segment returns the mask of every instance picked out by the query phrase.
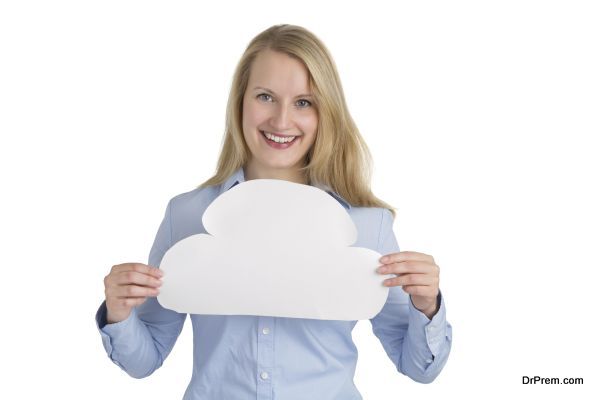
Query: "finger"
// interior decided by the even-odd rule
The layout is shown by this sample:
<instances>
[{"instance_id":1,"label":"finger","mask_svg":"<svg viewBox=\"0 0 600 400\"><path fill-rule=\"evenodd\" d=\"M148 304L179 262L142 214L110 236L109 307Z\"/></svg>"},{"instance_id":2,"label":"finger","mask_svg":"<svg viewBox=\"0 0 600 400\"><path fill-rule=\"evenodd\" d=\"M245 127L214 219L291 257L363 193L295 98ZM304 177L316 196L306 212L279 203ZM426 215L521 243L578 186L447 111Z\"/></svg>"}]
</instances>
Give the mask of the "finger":
<instances>
[{"instance_id":1,"label":"finger","mask_svg":"<svg viewBox=\"0 0 600 400\"><path fill-rule=\"evenodd\" d=\"M397 274L408 273L419 273L424 274L431 273L435 275L439 275L439 267L435 264L429 262L423 261L414 261L405 261L397 263L385 264L377 269L377 272L381 274L393 273Z\"/></svg>"},{"instance_id":2,"label":"finger","mask_svg":"<svg viewBox=\"0 0 600 400\"><path fill-rule=\"evenodd\" d=\"M121 285L128 285L133 284L141 286L159 287L162 283L162 281L154 276L143 273L138 272L131 270L127 271L124 271L118 274L115 279L116 284Z\"/></svg>"},{"instance_id":3,"label":"finger","mask_svg":"<svg viewBox=\"0 0 600 400\"><path fill-rule=\"evenodd\" d=\"M383 284L386 286L394 286L417 285L426 285L431 286L436 285L439 281L436 277L424 274L406 274L397 277L391 278L384 280Z\"/></svg>"},{"instance_id":4,"label":"finger","mask_svg":"<svg viewBox=\"0 0 600 400\"><path fill-rule=\"evenodd\" d=\"M129 285L118 285L106 288L105 293L107 299L110 298L116 299L120 298L135 297L146 297L155 293L159 294L159 289L141 286Z\"/></svg>"},{"instance_id":5,"label":"finger","mask_svg":"<svg viewBox=\"0 0 600 400\"><path fill-rule=\"evenodd\" d=\"M161 291L157 288L152 288L140 286L132 285L127 285L125 286L119 286L114 289L114 296L119 298L128 297L153 297L157 296Z\"/></svg>"},{"instance_id":6,"label":"finger","mask_svg":"<svg viewBox=\"0 0 600 400\"><path fill-rule=\"evenodd\" d=\"M403 252L391 253L386 255L382 257L378 260L384 264L387 264L396 262L400 262L412 260L417 261L429 261L433 263L434 261L433 257L429 255L422 253L410 251L401 251Z\"/></svg>"},{"instance_id":7,"label":"finger","mask_svg":"<svg viewBox=\"0 0 600 400\"><path fill-rule=\"evenodd\" d=\"M111 272L117 273L129 271L134 271L140 273L151 275L156 277L160 277L163 275L163 271L158 268L150 266L145 264L139 263L127 263L114 266Z\"/></svg>"}]
</instances>

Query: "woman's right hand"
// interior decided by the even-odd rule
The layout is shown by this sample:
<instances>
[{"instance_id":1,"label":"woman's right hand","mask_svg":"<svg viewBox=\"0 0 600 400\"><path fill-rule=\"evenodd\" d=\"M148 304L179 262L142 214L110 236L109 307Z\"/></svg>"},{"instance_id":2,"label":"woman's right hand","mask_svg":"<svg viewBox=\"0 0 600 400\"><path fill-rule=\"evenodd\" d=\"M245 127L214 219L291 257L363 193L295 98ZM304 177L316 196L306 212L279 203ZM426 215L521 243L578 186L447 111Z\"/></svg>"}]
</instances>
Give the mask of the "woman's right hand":
<instances>
[{"instance_id":1,"label":"woman's right hand","mask_svg":"<svg viewBox=\"0 0 600 400\"><path fill-rule=\"evenodd\" d=\"M109 273L104 279L107 314L107 323L111 324L122 321L128 318L133 307L138 306L145 302L148 297L156 297L159 293L159 287L162 283L162 272L160 269L139 263L123 263L125 264L114 265Z\"/></svg>"}]
</instances>

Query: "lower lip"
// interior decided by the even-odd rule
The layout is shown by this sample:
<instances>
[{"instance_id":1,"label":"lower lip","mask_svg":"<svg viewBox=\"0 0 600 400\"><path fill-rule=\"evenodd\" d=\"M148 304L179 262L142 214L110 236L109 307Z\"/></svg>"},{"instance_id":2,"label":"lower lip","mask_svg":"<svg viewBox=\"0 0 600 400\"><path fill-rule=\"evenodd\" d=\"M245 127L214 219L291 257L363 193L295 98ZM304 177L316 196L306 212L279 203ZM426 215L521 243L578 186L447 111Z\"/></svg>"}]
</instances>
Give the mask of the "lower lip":
<instances>
[{"instance_id":1,"label":"lower lip","mask_svg":"<svg viewBox=\"0 0 600 400\"><path fill-rule=\"evenodd\" d=\"M297 141L298 137L297 135L291 142L287 143L279 143L269 140L261 131L260 134L261 135L270 147L277 149L286 149L293 145L293 144Z\"/></svg>"}]
</instances>

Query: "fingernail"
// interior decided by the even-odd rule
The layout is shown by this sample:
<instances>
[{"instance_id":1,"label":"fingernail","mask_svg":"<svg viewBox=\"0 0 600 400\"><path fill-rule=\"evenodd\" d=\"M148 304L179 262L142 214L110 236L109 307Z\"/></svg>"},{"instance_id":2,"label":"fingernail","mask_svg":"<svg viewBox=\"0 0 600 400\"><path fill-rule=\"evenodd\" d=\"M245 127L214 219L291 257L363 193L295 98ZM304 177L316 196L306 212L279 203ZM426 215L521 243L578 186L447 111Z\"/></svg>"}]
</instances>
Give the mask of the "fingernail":
<instances>
[{"instance_id":1,"label":"fingernail","mask_svg":"<svg viewBox=\"0 0 600 400\"><path fill-rule=\"evenodd\" d=\"M385 256L381 258L380 259L381 262L385 262L388 261L389 258L386 256Z\"/></svg>"},{"instance_id":2,"label":"fingernail","mask_svg":"<svg viewBox=\"0 0 600 400\"><path fill-rule=\"evenodd\" d=\"M158 269L157 270L157 271L159 275L159 276L163 276L164 274L162 270Z\"/></svg>"},{"instance_id":3,"label":"fingernail","mask_svg":"<svg viewBox=\"0 0 600 400\"><path fill-rule=\"evenodd\" d=\"M387 268L384 266L380 266L382 267L377 268L377 272L382 273L386 272Z\"/></svg>"}]
</instances>

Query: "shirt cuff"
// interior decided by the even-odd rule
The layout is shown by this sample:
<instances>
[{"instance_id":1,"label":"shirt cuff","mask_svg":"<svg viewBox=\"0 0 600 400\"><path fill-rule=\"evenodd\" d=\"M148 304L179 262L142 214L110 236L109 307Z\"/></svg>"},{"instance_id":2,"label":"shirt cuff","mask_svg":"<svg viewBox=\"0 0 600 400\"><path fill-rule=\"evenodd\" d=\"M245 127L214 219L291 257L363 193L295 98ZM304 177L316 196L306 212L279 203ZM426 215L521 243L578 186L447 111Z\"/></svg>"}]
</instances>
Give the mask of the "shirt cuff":
<instances>
[{"instance_id":1,"label":"shirt cuff","mask_svg":"<svg viewBox=\"0 0 600 400\"><path fill-rule=\"evenodd\" d=\"M437 299L439 306L438 310L431 320L422 312L415 307L411 299L409 303L409 329L414 337L424 337L428 347L435 358L442 350L445 342L447 325L446 320L446 311L443 297L441 291L439 291ZM433 359L427 361L433 363Z\"/></svg>"},{"instance_id":2,"label":"shirt cuff","mask_svg":"<svg viewBox=\"0 0 600 400\"><path fill-rule=\"evenodd\" d=\"M131 312L127 319L115 323L107 324L107 313L106 302L104 301L97 311L95 319L96 320L96 324L102 338L103 345L107 354L115 364L121 366L113 355L114 346L115 342L120 342L127 343L127 340L136 334L135 329L137 319L138 321L136 307L132 308Z\"/></svg>"}]
</instances>

